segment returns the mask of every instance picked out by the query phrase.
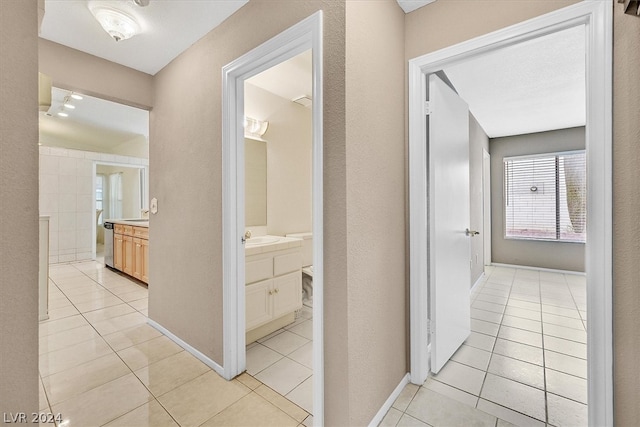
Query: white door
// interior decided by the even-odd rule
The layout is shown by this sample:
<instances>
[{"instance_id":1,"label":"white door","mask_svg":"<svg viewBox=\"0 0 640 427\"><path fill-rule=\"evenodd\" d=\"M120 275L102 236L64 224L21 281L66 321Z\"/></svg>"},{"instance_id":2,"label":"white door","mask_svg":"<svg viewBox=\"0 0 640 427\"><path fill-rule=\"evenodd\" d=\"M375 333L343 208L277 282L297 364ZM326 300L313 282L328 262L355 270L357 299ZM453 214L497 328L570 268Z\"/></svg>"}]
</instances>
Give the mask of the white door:
<instances>
[{"instance_id":1,"label":"white door","mask_svg":"<svg viewBox=\"0 0 640 427\"><path fill-rule=\"evenodd\" d=\"M428 121L429 197L429 245L430 261L429 268L431 337L431 371L437 373L470 334L470 243L467 229L470 224L469 185L469 116L468 105L448 86L433 73L429 78L429 105L430 113Z\"/></svg>"}]
</instances>

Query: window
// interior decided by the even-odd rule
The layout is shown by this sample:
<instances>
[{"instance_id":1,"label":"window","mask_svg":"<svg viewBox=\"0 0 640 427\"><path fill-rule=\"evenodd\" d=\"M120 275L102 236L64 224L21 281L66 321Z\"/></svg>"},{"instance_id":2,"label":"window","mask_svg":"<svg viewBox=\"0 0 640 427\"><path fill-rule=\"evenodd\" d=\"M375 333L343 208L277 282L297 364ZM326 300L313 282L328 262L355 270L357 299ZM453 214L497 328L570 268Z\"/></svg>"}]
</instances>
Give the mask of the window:
<instances>
[{"instance_id":1,"label":"window","mask_svg":"<svg viewBox=\"0 0 640 427\"><path fill-rule=\"evenodd\" d=\"M505 237L516 239L551 240L573 242L586 242L586 160L584 150L564 153L554 153L541 155L504 158L505 218Z\"/></svg>"}]
</instances>

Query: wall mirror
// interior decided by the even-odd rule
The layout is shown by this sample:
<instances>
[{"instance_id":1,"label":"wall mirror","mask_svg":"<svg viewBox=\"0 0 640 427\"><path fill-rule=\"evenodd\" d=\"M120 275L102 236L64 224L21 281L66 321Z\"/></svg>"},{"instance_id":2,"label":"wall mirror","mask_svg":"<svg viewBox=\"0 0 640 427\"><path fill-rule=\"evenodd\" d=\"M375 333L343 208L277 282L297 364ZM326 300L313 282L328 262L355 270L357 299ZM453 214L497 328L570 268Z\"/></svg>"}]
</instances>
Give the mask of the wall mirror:
<instances>
[{"instance_id":1,"label":"wall mirror","mask_svg":"<svg viewBox=\"0 0 640 427\"><path fill-rule=\"evenodd\" d=\"M267 157L266 142L259 140L249 138L245 138L245 226L267 226Z\"/></svg>"}]
</instances>

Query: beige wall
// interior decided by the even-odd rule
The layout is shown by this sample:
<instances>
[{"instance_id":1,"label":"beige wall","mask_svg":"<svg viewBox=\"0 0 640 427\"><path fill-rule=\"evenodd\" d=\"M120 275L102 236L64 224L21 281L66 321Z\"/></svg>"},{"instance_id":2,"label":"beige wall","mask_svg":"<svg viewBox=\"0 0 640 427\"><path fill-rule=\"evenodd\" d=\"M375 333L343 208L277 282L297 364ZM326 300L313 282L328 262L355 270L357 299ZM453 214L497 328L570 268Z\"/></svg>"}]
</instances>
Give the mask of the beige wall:
<instances>
[{"instance_id":1,"label":"beige wall","mask_svg":"<svg viewBox=\"0 0 640 427\"><path fill-rule=\"evenodd\" d=\"M311 110L293 102L250 84L245 84L245 116L269 121L268 130L262 138L266 140L267 156L267 233L273 235L282 235L299 232L307 232L312 230L312 123Z\"/></svg>"},{"instance_id":2,"label":"beige wall","mask_svg":"<svg viewBox=\"0 0 640 427\"><path fill-rule=\"evenodd\" d=\"M352 383L348 397L351 408L350 425L361 425L370 420L408 370L405 360L406 339L405 316L407 309L405 294L407 279L405 275L405 207L404 96L403 26L405 15L394 0L386 1L347 1L346 62L346 94L347 146L346 159L347 181L348 314L349 376ZM370 384L359 384L363 378L369 378Z\"/></svg>"},{"instance_id":3,"label":"beige wall","mask_svg":"<svg viewBox=\"0 0 640 427\"><path fill-rule=\"evenodd\" d=\"M158 199L159 212L150 218L151 233L150 274L149 317L154 320L218 363L222 364L222 215L221 70L223 66L320 9L324 10L324 81L325 119L324 136L325 188L332 188L324 194L325 217L325 263L332 267L326 271L325 308L326 323L325 360L329 368L326 374L328 424L347 424L349 408L344 396L349 390L349 379L346 374L348 345L344 327L347 323L346 270L346 211L344 55L345 5L334 1L251 1L159 72L155 79L155 104L151 116L150 177L150 196ZM377 383L373 386L365 382L357 384L364 389L377 390Z\"/></svg>"},{"instance_id":4,"label":"beige wall","mask_svg":"<svg viewBox=\"0 0 640 427\"><path fill-rule=\"evenodd\" d=\"M39 409L38 394L38 217L38 187L37 60L37 34L38 14L36 1L0 1L0 100L0 158L0 272L0 413L23 412L29 415Z\"/></svg>"},{"instance_id":5,"label":"beige wall","mask_svg":"<svg viewBox=\"0 0 640 427\"><path fill-rule=\"evenodd\" d=\"M327 425L362 425L368 423L407 371L405 359L405 323L404 178L403 13L393 0L381 2L347 2L347 38L345 42L345 5L337 2L251 2L156 75L156 104L151 116L151 197L158 197L159 213L151 218L153 250L150 261L151 283L155 290L150 295L150 317L214 360L222 364L221 209L221 67L247 51L319 9L325 10L324 110L325 216L325 397ZM190 221L175 221L189 212ZM208 233L202 233L202 224L207 224ZM349 124L345 141L345 119ZM345 71L345 43L348 65ZM367 55L376 48L378 55ZM175 116L176 106L182 114Z\"/></svg>"},{"instance_id":6,"label":"beige wall","mask_svg":"<svg viewBox=\"0 0 640 427\"><path fill-rule=\"evenodd\" d=\"M153 106L153 77L147 74L65 46L40 38L38 41L39 71L51 77L53 82L53 86L69 90L74 90L89 95L136 107L147 109Z\"/></svg>"},{"instance_id":7,"label":"beige wall","mask_svg":"<svg viewBox=\"0 0 640 427\"><path fill-rule=\"evenodd\" d=\"M484 239L492 237L483 233L484 222L483 199L484 201L483 188L483 149L489 152L489 139L485 132L472 114L470 112L469 117L470 136L469 159L470 168L469 172L470 186L470 229L475 230L480 230L481 235L471 239L471 285L472 287L481 276L484 270Z\"/></svg>"},{"instance_id":8,"label":"beige wall","mask_svg":"<svg viewBox=\"0 0 640 427\"><path fill-rule=\"evenodd\" d=\"M640 193L637 188L640 181L640 125L638 118L640 107L640 80L637 75L640 68L640 51L638 44L640 37L640 17L622 14L623 6L616 3L614 7L614 32L613 151L614 172L613 177L613 193L614 215L613 245L614 307L613 313L614 331L614 389L615 421L618 426L636 426L640 417L640 365L637 360L640 353L639 327L640 323L640 248L640 221L638 221L640 209Z\"/></svg>"},{"instance_id":9,"label":"beige wall","mask_svg":"<svg viewBox=\"0 0 640 427\"><path fill-rule=\"evenodd\" d=\"M581 243L555 242L511 239L505 239L504 213L504 157L535 154L540 154L564 151L581 150L585 148L585 127L573 128L490 139L491 169L492 248L492 262L581 272L585 272L585 245Z\"/></svg>"}]
</instances>

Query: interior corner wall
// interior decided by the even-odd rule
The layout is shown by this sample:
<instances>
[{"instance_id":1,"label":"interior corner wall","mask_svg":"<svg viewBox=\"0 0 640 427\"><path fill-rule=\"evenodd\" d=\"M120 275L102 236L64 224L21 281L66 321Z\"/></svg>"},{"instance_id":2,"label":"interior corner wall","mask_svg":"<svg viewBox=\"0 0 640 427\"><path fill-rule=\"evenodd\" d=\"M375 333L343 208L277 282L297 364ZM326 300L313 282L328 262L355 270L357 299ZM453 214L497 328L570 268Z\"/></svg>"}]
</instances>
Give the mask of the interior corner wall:
<instances>
[{"instance_id":1,"label":"interior corner wall","mask_svg":"<svg viewBox=\"0 0 640 427\"><path fill-rule=\"evenodd\" d=\"M39 71L52 78L53 86L68 90L74 90L84 94L144 109L148 109L153 106L153 76L54 42L39 37L38 41L39 53Z\"/></svg>"},{"instance_id":2,"label":"interior corner wall","mask_svg":"<svg viewBox=\"0 0 640 427\"><path fill-rule=\"evenodd\" d=\"M154 83L155 102L150 117L150 196L158 199L158 212L150 217L150 276L149 317L217 363L223 364L222 325L223 298L222 276L222 67L319 10L323 10L324 78L324 263L330 267L325 270L325 401L325 424L330 425L346 425L349 415L347 369L348 336L345 327L347 323L346 216L344 39L345 35L345 6L343 2L323 1L292 2L288 1L252 0L155 75Z\"/></svg>"},{"instance_id":3,"label":"interior corner wall","mask_svg":"<svg viewBox=\"0 0 640 427\"><path fill-rule=\"evenodd\" d=\"M491 194L492 262L497 263L527 266L581 272L585 272L585 245L581 243L557 242L508 239L504 238L504 168L503 161L505 157L576 150L583 150L585 146L585 127L579 127L552 131L490 139L491 169Z\"/></svg>"},{"instance_id":4,"label":"interior corner wall","mask_svg":"<svg viewBox=\"0 0 640 427\"><path fill-rule=\"evenodd\" d=\"M346 2L346 75L347 165L348 312L349 354L348 362L350 415L348 425L367 425L408 371L406 361L407 343L406 336L407 288L405 240L406 224L404 114L406 100L404 94L405 69L404 62L404 13L394 0L368 2Z\"/></svg>"},{"instance_id":5,"label":"interior corner wall","mask_svg":"<svg viewBox=\"0 0 640 427\"><path fill-rule=\"evenodd\" d=\"M640 68L640 50L637 45L640 38L640 17L623 14L623 5L614 2L613 93L613 292L614 307L613 312L614 336L614 423L620 426L630 426L638 423L640 416L640 369L638 358L640 352L640 341L638 337L638 321L640 314L640 223L637 216L640 211L640 193L637 188L640 181L640 129L638 118L640 107L640 80L637 75Z\"/></svg>"},{"instance_id":6,"label":"interior corner wall","mask_svg":"<svg viewBox=\"0 0 640 427\"><path fill-rule=\"evenodd\" d=\"M484 199L483 188L483 149L489 152L489 139L485 132L471 112L469 115L470 139L469 161L470 167L469 173L470 179L470 229L475 230L483 230L484 224L484 216L483 203ZM471 239L471 286L473 286L483 273L485 256L484 251L484 239L492 237L482 234Z\"/></svg>"},{"instance_id":7,"label":"interior corner wall","mask_svg":"<svg viewBox=\"0 0 640 427\"><path fill-rule=\"evenodd\" d=\"M38 273L39 269L38 180L38 113L37 109L38 65L37 39L38 27L38 3L33 1L0 1L0 99L11 102L0 102L0 201L0 317L0 411L6 415L24 413L29 417L39 409L38 342Z\"/></svg>"}]
</instances>

